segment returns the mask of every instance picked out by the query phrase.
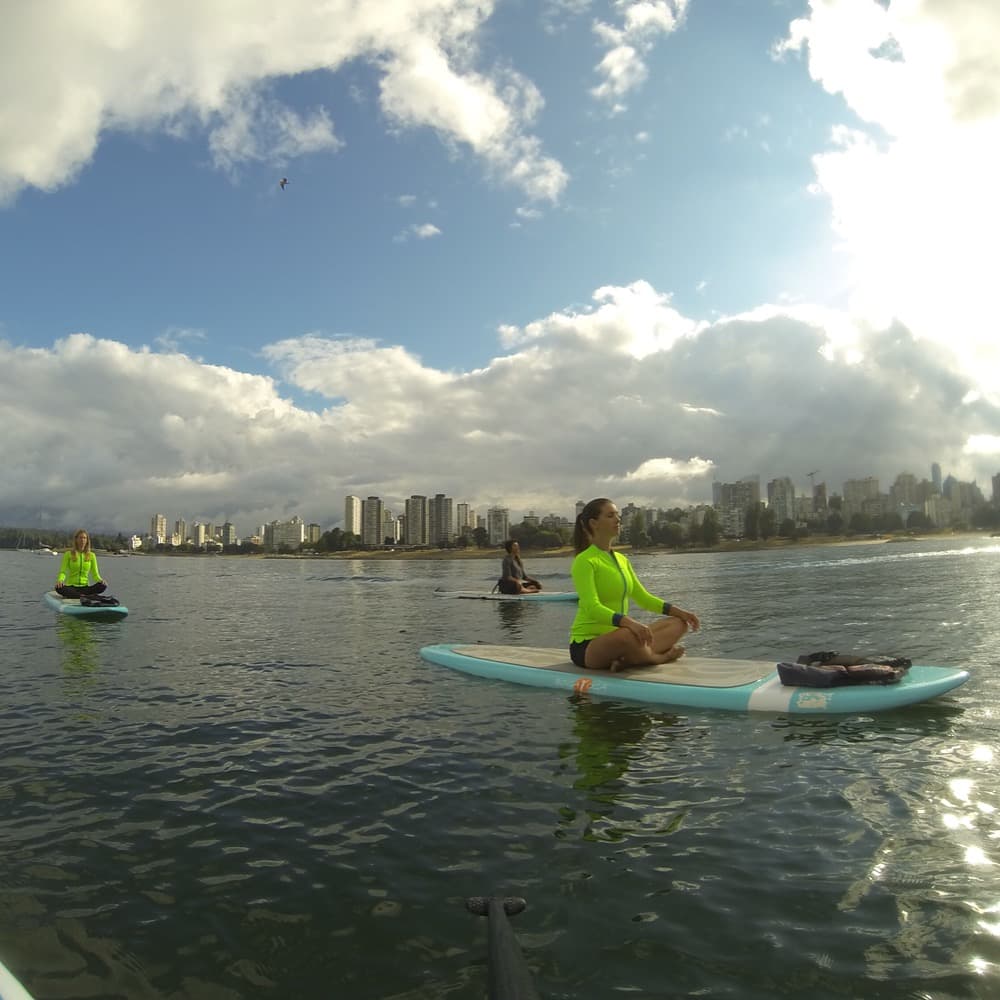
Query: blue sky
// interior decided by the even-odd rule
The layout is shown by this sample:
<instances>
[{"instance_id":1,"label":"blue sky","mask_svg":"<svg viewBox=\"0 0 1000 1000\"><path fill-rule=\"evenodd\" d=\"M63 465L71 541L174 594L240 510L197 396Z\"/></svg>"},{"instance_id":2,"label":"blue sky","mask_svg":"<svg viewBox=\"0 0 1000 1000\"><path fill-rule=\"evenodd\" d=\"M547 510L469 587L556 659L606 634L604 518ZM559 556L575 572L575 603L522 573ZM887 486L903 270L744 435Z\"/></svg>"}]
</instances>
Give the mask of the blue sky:
<instances>
[{"instance_id":1,"label":"blue sky","mask_svg":"<svg viewBox=\"0 0 1000 1000\"><path fill-rule=\"evenodd\" d=\"M409 495L445 492L462 502L570 514L574 500L600 494L662 506L709 501L712 479L791 476L802 490L818 465L831 493L850 477L928 474L931 460L986 489L1000 466L1000 362L990 293L1000 124L1000 73L988 55L1000 37L1000 16L991 4L852 0L544 0L540 1L398 0L390 5L243 2L236 7L60 2L12 7L0 51L5 108L0 114L0 376L17 471L0 488L0 521L141 529L155 510L173 519L233 520L241 531L291 512L332 527L348 493L381 495L392 508Z\"/></svg>"}]
</instances>

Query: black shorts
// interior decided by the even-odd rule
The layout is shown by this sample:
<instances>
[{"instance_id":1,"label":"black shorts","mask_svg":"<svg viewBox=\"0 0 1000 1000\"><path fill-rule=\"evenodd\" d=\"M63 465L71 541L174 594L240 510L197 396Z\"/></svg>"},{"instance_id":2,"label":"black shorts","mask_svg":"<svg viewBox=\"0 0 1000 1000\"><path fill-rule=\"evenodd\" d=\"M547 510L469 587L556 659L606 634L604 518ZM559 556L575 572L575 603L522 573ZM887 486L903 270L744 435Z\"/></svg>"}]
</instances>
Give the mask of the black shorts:
<instances>
[{"instance_id":1,"label":"black shorts","mask_svg":"<svg viewBox=\"0 0 1000 1000\"><path fill-rule=\"evenodd\" d=\"M571 642L569 646L570 658L573 663L578 667L586 669L585 658L586 650L592 640L586 640L581 642Z\"/></svg>"}]
</instances>

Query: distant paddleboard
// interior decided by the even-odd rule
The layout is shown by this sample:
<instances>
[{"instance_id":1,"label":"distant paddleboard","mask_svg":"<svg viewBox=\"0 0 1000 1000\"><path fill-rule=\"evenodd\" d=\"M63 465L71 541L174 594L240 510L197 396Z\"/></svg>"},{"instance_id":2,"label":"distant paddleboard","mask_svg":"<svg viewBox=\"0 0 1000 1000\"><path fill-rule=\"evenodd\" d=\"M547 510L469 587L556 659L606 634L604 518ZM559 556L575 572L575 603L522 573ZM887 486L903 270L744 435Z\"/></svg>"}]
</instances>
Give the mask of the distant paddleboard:
<instances>
[{"instance_id":1,"label":"distant paddleboard","mask_svg":"<svg viewBox=\"0 0 1000 1000\"><path fill-rule=\"evenodd\" d=\"M105 621L121 619L129 614L128 608L121 604L107 605L86 605L76 598L64 598L55 590L45 593L44 599L48 605L61 613L75 617L87 617ZM0 994L0 1000L4 999Z\"/></svg>"},{"instance_id":2,"label":"distant paddleboard","mask_svg":"<svg viewBox=\"0 0 1000 1000\"><path fill-rule=\"evenodd\" d=\"M510 595L494 592L468 591L446 591L438 589L432 593L437 597L456 599L473 599L497 601L559 602L576 602L578 598L577 592L544 592Z\"/></svg>"},{"instance_id":3,"label":"distant paddleboard","mask_svg":"<svg viewBox=\"0 0 1000 1000\"><path fill-rule=\"evenodd\" d=\"M808 714L865 713L894 709L935 698L965 683L969 672L956 668L915 665L895 684L857 684L826 688L784 686L778 677L775 662L686 656L671 664L628 669L617 673L582 670L571 663L566 649L447 643L422 647L420 654L426 661L482 677L535 686L556 688L579 693L641 702L699 708Z\"/></svg>"}]
</instances>

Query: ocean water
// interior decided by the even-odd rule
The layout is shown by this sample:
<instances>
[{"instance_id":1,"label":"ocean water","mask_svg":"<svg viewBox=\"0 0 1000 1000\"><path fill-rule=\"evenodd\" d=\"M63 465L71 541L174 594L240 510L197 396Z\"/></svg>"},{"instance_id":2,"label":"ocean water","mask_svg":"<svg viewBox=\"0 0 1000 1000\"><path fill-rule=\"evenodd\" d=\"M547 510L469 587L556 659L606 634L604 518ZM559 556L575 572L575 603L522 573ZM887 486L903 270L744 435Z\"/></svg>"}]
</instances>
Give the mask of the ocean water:
<instances>
[{"instance_id":1,"label":"ocean water","mask_svg":"<svg viewBox=\"0 0 1000 1000\"><path fill-rule=\"evenodd\" d=\"M539 992L545 998L987 998L1000 996L1000 621L1000 547L996 538L969 538L727 554L637 555L633 564L651 591L701 614L704 629L687 643L698 654L779 659L816 649L904 653L919 662L969 667L972 679L945 699L880 715L814 718L651 708L472 678L420 661L419 646L448 640L564 645L574 606L440 600L433 589L490 589L500 561L248 560L234 558L104 557L101 570L132 613L119 624L65 620L41 603L55 573L55 559L0 551L0 957L39 1000L46 998L482 998L487 988L486 921L465 912L467 896L522 895L529 907L512 921ZM569 559L525 559L548 589L569 589Z\"/></svg>"}]
</instances>

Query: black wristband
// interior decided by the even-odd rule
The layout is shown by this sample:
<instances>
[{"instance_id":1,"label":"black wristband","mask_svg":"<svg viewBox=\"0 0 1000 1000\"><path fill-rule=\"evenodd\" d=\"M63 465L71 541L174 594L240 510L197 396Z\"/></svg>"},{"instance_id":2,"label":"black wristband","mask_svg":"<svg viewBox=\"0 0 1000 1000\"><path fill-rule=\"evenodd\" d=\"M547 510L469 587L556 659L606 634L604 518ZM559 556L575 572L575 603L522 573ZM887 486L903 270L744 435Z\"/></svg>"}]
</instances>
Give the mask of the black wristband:
<instances>
[{"instance_id":1,"label":"black wristband","mask_svg":"<svg viewBox=\"0 0 1000 1000\"><path fill-rule=\"evenodd\" d=\"M665 616L669 615L670 609L672 605L668 602L664 601L663 608L663 615Z\"/></svg>"},{"instance_id":2,"label":"black wristband","mask_svg":"<svg viewBox=\"0 0 1000 1000\"><path fill-rule=\"evenodd\" d=\"M623 618L626 616L620 613L617 613L612 615L612 623L615 627L619 627Z\"/></svg>"}]
</instances>

